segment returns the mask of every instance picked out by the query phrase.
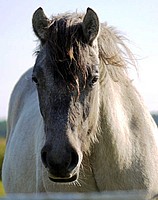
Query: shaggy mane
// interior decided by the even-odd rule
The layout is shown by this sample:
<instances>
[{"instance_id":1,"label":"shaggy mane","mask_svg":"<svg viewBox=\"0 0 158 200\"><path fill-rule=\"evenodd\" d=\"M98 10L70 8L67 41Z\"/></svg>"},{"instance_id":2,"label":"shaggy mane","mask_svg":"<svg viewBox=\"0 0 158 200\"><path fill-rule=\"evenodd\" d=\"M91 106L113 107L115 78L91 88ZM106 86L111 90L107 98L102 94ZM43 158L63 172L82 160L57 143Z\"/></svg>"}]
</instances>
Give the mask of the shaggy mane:
<instances>
[{"instance_id":1,"label":"shaggy mane","mask_svg":"<svg viewBox=\"0 0 158 200\"><path fill-rule=\"evenodd\" d=\"M70 85L74 87L78 87L78 77L80 73L82 76L83 87L84 87L87 75L88 70L85 65L81 62L84 55L82 52L82 48L88 52L88 47L86 48L86 43L84 43L84 38L81 24L84 16L83 14L73 13L67 13L63 15L58 15L57 17L53 18L51 24L49 28L49 34L47 44L47 48L48 64L53 65L56 72L64 79L66 83L70 83ZM119 71L117 67L122 68L121 74L126 72L126 68L129 64L135 66L135 59L133 55L125 43L127 39L119 33L116 29L112 27L108 27L106 23L101 23L100 33L98 39L99 55L102 79L104 79L107 70L113 79L115 79L114 74L120 73L120 69ZM116 66L116 70L112 67L109 66Z\"/></svg>"},{"instance_id":2,"label":"shaggy mane","mask_svg":"<svg viewBox=\"0 0 158 200\"><path fill-rule=\"evenodd\" d=\"M55 72L61 76L69 87L76 87L79 93L79 75L82 81L83 84L82 87L84 87L86 81L87 73L88 75L87 70L85 65L81 62L83 57L81 49L86 46L84 42L84 40L81 23L82 16L78 14L76 18L73 13L72 15L67 14L63 17L59 16L57 18L53 19L51 25L49 29L49 34L48 38L47 45L48 64L53 64L53 68Z\"/></svg>"}]
</instances>

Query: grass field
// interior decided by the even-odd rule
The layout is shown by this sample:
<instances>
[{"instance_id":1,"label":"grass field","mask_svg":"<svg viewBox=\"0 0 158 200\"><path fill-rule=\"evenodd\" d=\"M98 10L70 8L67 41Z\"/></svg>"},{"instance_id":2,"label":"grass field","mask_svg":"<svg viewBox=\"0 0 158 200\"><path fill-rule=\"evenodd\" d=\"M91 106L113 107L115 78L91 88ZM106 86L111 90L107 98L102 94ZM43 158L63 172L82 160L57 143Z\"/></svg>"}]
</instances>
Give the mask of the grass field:
<instances>
[{"instance_id":1,"label":"grass field","mask_svg":"<svg viewBox=\"0 0 158 200\"><path fill-rule=\"evenodd\" d=\"M5 148L5 139L4 138L0 138L0 176L1 174L2 164L4 154ZM3 186L1 180L1 176L0 177L0 196L3 196L5 194Z\"/></svg>"},{"instance_id":2,"label":"grass field","mask_svg":"<svg viewBox=\"0 0 158 200\"><path fill-rule=\"evenodd\" d=\"M5 139L0 137L0 150L3 152L1 153L4 153L6 140ZM2 151L2 150L3 150L4 151Z\"/></svg>"},{"instance_id":3,"label":"grass field","mask_svg":"<svg viewBox=\"0 0 158 200\"><path fill-rule=\"evenodd\" d=\"M3 186L1 180L0 182L0 196L4 196L5 194Z\"/></svg>"}]
</instances>

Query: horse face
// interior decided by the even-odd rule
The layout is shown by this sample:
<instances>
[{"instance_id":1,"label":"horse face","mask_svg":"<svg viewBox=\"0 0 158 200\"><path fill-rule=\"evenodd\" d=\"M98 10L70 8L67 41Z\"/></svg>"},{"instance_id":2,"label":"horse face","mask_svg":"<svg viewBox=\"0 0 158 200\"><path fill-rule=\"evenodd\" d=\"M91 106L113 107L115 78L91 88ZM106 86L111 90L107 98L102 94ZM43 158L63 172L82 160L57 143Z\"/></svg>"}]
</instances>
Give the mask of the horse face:
<instances>
[{"instance_id":1,"label":"horse face","mask_svg":"<svg viewBox=\"0 0 158 200\"><path fill-rule=\"evenodd\" d=\"M45 40L42 35L47 35L47 41L44 42L35 64L32 77L37 86L37 88L41 113L44 121L46 138L44 147L42 148L41 153L42 162L48 170L50 180L57 182L70 182L74 181L78 178L80 165L82 161L83 153L88 151L90 147L90 143L95 139L99 112L99 85L98 81L99 75L99 62L97 48L97 42L96 38L99 30L98 19L95 13L90 9L88 9L82 24L79 25L78 32L83 35L81 44L79 46L78 36L74 32L75 38L67 48L65 39L69 35L62 35L60 41L60 27L63 27L63 20L60 20L53 25L48 31L49 33L38 33L38 29L34 31L43 42ZM50 32L55 34L51 38L51 43L49 40ZM36 15L39 17L40 13L35 13L34 19ZM61 53L62 46L65 50ZM46 17L42 11L42 16Z\"/></svg>"}]
</instances>

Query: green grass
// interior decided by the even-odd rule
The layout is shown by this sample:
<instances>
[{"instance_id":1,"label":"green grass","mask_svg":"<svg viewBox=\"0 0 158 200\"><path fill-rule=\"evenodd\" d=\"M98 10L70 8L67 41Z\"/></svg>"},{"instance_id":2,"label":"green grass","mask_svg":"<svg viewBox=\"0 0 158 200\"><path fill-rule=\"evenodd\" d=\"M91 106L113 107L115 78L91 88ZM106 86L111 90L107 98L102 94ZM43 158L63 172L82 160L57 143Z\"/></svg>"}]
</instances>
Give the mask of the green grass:
<instances>
[{"instance_id":1,"label":"green grass","mask_svg":"<svg viewBox=\"0 0 158 200\"><path fill-rule=\"evenodd\" d=\"M0 179L1 181L1 177L2 165L4 156L5 148L5 144L6 142L4 138L0 138Z\"/></svg>"},{"instance_id":2,"label":"green grass","mask_svg":"<svg viewBox=\"0 0 158 200\"><path fill-rule=\"evenodd\" d=\"M1 180L0 182L0 196L4 196L5 194L5 193Z\"/></svg>"},{"instance_id":3,"label":"green grass","mask_svg":"<svg viewBox=\"0 0 158 200\"><path fill-rule=\"evenodd\" d=\"M0 138L0 196L4 196L5 193L4 190L1 179L1 175L2 165L4 155L5 149L5 139L4 138Z\"/></svg>"}]
</instances>

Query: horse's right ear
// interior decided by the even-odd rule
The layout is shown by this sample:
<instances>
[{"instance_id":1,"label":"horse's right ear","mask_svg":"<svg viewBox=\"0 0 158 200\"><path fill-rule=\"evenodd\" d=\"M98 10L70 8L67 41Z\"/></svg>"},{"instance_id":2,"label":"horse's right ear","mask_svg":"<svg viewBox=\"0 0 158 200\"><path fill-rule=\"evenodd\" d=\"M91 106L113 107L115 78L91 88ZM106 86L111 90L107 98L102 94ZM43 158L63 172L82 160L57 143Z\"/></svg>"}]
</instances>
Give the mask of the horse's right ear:
<instances>
[{"instance_id":1,"label":"horse's right ear","mask_svg":"<svg viewBox=\"0 0 158 200\"><path fill-rule=\"evenodd\" d=\"M50 21L46 16L44 13L43 9L41 7L37 9L34 13L32 19L32 24L34 32L41 41L42 43L46 41L47 37L47 34L49 26L51 22Z\"/></svg>"},{"instance_id":2,"label":"horse's right ear","mask_svg":"<svg viewBox=\"0 0 158 200\"><path fill-rule=\"evenodd\" d=\"M90 8L87 8L87 12L85 16L84 17L82 25L83 31L84 37L85 35L86 42L90 44L91 45L98 35L100 26L98 17L96 13Z\"/></svg>"}]
</instances>

